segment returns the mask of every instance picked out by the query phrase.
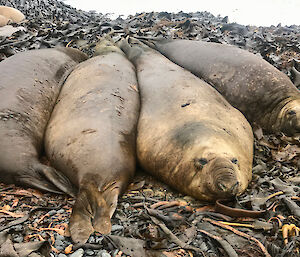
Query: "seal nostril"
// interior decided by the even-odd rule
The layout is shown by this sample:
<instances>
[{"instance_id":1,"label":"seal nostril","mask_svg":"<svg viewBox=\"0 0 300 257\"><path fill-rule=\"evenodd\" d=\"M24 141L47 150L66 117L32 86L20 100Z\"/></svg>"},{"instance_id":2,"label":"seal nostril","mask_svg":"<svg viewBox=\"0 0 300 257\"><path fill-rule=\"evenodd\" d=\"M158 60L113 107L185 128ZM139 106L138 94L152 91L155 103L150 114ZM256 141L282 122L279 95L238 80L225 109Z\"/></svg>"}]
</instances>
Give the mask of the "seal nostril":
<instances>
[{"instance_id":1,"label":"seal nostril","mask_svg":"<svg viewBox=\"0 0 300 257\"><path fill-rule=\"evenodd\" d=\"M231 159L231 161L233 164L237 164L238 162L239 161L235 158Z\"/></svg>"},{"instance_id":2,"label":"seal nostril","mask_svg":"<svg viewBox=\"0 0 300 257\"><path fill-rule=\"evenodd\" d=\"M237 190L240 183L238 181L232 186L231 191L231 192L235 192Z\"/></svg>"},{"instance_id":3,"label":"seal nostril","mask_svg":"<svg viewBox=\"0 0 300 257\"><path fill-rule=\"evenodd\" d=\"M227 187L222 183L220 181L217 185L220 190L224 192L227 191Z\"/></svg>"}]
</instances>

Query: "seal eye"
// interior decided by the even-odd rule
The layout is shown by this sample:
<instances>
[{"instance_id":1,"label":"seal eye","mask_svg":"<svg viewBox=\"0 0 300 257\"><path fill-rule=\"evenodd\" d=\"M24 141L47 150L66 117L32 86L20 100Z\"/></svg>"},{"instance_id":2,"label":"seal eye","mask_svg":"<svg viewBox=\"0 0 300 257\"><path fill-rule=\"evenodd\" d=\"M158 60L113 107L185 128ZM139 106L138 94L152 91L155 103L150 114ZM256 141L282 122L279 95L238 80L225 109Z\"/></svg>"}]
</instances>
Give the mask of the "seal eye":
<instances>
[{"instance_id":1,"label":"seal eye","mask_svg":"<svg viewBox=\"0 0 300 257\"><path fill-rule=\"evenodd\" d=\"M291 115L295 115L297 113L293 110L291 110L286 114Z\"/></svg>"},{"instance_id":2,"label":"seal eye","mask_svg":"<svg viewBox=\"0 0 300 257\"><path fill-rule=\"evenodd\" d=\"M208 163L207 159L203 158L199 158L201 159L194 159L194 163L196 168L200 170L201 169L202 169L204 165Z\"/></svg>"},{"instance_id":3,"label":"seal eye","mask_svg":"<svg viewBox=\"0 0 300 257\"><path fill-rule=\"evenodd\" d=\"M199 158L199 163L202 165L204 165L208 163L207 159L203 158L201 158L200 160Z\"/></svg>"},{"instance_id":4,"label":"seal eye","mask_svg":"<svg viewBox=\"0 0 300 257\"><path fill-rule=\"evenodd\" d=\"M235 158L231 159L231 161L233 164L237 164L238 162L239 161Z\"/></svg>"}]
</instances>

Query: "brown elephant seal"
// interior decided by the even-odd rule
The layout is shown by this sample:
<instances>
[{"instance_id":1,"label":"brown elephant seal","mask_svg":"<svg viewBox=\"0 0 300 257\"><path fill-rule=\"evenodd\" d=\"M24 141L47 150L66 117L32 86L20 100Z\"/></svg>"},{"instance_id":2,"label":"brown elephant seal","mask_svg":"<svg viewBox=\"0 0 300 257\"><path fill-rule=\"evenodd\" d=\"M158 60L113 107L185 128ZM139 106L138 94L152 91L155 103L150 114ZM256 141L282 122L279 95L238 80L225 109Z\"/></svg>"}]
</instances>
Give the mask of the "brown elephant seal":
<instances>
[{"instance_id":1,"label":"brown elephant seal","mask_svg":"<svg viewBox=\"0 0 300 257\"><path fill-rule=\"evenodd\" d=\"M39 159L43 148L43 139L46 126L64 80L71 70L81 61L85 60L87 56L78 50L70 48L58 48L54 49L33 50L20 53L6 59L0 63L1 76L0 77L0 181L8 184L12 183L23 186L33 187L45 191L54 192L58 193L62 191L72 195L71 185L66 178L54 169L42 164Z\"/></svg>"},{"instance_id":2,"label":"brown elephant seal","mask_svg":"<svg viewBox=\"0 0 300 257\"><path fill-rule=\"evenodd\" d=\"M159 53L136 40L132 39L129 42L125 40L121 41L120 46L130 59L136 66L141 98L141 108L138 126L137 143L137 156L142 168L154 175L177 190L201 200L212 200L229 198L243 192L251 179L252 171L253 145L253 135L250 125L242 114L234 108L212 87L186 70L175 64Z\"/></svg>"},{"instance_id":3,"label":"brown elephant seal","mask_svg":"<svg viewBox=\"0 0 300 257\"><path fill-rule=\"evenodd\" d=\"M18 10L14 8L5 6L0 6L0 27L3 26L4 26L10 23L18 23L24 20L25 18L24 14Z\"/></svg>"},{"instance_id":4,"label":"brown elephant seal","mask_svg":"<svg viewBox=\"0 0 300 257\"><path fill-rule=\"evenodd\" d=\"M95 231L105 234L111 231L111 223L110 219L116 207L118 197L127 187L129 181L134 174L136 162L136 130L139 108L139 97L137 89L137 83L134 66L128 60L121 50L107 41L102 41L97 47L96 52L99 56L94 57L77 66L68 78L61 92L46 131L45 144L46 152L54 167L62 171L79 189L70 220L70 229L72 240L76 242L86 242L91 234Z\"/></svg>"},{"instance_id":5,"label":"brown elephant seal","mask_svg":"<svg viewBox=\"0 0 300 257\"><path fill-rule=\"evenodd\" d=\"M188 40L153 40L153 47L175 63L186 69L207 82L219 91L226 99L231 104L243 113L250 123L255 123L268 132L283 132L290 136L297 135L300 131L300 93L287 76L259 56L233 46L222 44Z\"/></svg>"}]
</instances>

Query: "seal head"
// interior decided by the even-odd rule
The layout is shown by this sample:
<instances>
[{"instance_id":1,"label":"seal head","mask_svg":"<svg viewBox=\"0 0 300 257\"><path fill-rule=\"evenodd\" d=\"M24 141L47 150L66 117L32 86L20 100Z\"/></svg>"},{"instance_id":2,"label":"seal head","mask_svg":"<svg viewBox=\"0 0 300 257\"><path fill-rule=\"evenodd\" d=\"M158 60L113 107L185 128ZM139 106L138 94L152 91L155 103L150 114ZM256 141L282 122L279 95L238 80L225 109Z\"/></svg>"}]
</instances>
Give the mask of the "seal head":
<instances>
[{"instance_id":1,"label":"seal head","mask_svg":"<svg viewBox=\"0 0 300 257\"><path fill-rule=\"evenodd\" d=\"M240 194L246 189L248 184L251 179L251 160L247 159L243 151L239 152L236 144L233 139L228 136L225 131L218 131L214 129L209 129L208 125L205 130L198 124L195 128L195 124L190 124L183 130L177 131L176 140L176 144L183 149L183 154L178 165L173 172L174 176L169 176L175 181L170 181L175 185L181 180L176 176L186 170L184 173L187 180L181 186L182 191L196 198L211 201L219 199L228 199Z\"/></svg>"},{"instance_id":2,"label":"seal head","mask_svg":"<svg viewBox=\"0 0 300 257\"><path fill-rule=\"evenodd\" d=\"M300 134L300 99L296 99L298 100L293 100L287 103L281 110L279 114L278 123L280 123L281 131L285 133L286 135L291 136L299 136Z\"/></svg>"}]
</instances>

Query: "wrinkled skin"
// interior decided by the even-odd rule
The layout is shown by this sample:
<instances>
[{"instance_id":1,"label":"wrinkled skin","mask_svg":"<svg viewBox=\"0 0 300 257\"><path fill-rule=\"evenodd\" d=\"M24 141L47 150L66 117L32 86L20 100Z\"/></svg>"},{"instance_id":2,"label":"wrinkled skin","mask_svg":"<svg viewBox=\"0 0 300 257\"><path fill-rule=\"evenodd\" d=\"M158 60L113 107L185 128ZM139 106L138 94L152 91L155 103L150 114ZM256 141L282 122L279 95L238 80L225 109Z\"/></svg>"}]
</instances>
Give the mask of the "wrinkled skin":
<instances>
[{"instance_id":1,"label":"wrinkled skin","mask_svg":"<svg viewBox=\"0 0 300 257\"><path fill-rule=\"evenodd\" d=\"M73 195L72 187L70 183L62 174L51 167L42 164L39 159L43 148L43 140L45 129L64 80L73 68L81 61L85 60L87 56L78 50L69 48L57 48L51 49L35 50L19 53L1 62L0 65L1 74L0 79L0 181L8 184L13 183L22 186L34 187L43 191L61 193L62 191L67 193Z\"/></svg>"},{"instance_id":2,"label":"wrinkled skin","mask_svg":"<svg viewBox=\"0 0 300 257\"><path fill-rule=\"evenodd\" d=\"M24 20L25 18L24 14L20 12L20 11L14 8L5 6L0 6L0 27L3 26L4 26L10 23L18 23Z\"/></svg>"},{"instance_id":3,"label":"wrinkled skin","mask_svg":"<svg viewBox=\"0 0 300 257\"><path fill-rule=\"evenodd\" d=\"M251 127L242 114L228 103L218 92L203 81L170 61L162 55L134 39L130 39L130 43L124 40L120 43L122 49L136 66L141 98L141 108L138 126L137 145L137 151L138 161L144 169L179 191L201 200L213 201L217 199L230 198L243 192L251 179L252 171L253 139Z\"/></svg>"},{"instance_id":4,"label":"wrinkled skin","mask_svg":"<svg viewBox=\"0 0 300 257\"><path fill-rule=\"evenodd\" d=\"M256 123L268 132L283 132L290 136L298 136L300 132L300 92L292 83L288 77L260 57L249 52L230 45L188 40L167 40L163 41L153 41L152 46L172 61L190 71L210 84L220 92L231 105L240 110L251 123Z\"/></svg>"},{"instance_id":5,"label":"wrinkled skin","mask_svg":"<svg viewBox=\"0 0 300 257\"><path fill-rule=\"evenodd\" d=\"M63 171L66 175L79 190L73 209L69 225L72 239L75 242L85 243L94 231L104 234L109 233L111 229L111 223L110 219L116 209L118 196L126 189L129 182L135 171L136 161L135 142L136 136L136 129L139 107L139 100L135 70L133 66L127 59L121 50L107 41L103 41L98 44L96 52L97 56L77 66L68 78L61 92L54 110L46 132L45 143L46 152L53 166Z\"/></svg>"}]
</instances>

